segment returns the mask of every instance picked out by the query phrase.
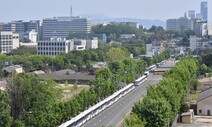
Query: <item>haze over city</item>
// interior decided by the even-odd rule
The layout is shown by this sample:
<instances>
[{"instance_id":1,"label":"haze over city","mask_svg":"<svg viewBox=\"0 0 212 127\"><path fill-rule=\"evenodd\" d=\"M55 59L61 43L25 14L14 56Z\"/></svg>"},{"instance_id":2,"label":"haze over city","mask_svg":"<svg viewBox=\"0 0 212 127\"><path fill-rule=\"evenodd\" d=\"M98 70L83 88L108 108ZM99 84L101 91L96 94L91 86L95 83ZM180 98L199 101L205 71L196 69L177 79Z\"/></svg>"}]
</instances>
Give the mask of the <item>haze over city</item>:
<instances>
[{"instance_id":1,"label":"haze over city","mask_svg":"<svg viewBox=\"0 0 212 127\"><path fill-rule=\"evenodd\" d=\"M200 4L201 0L162 0L158 1L154 0L130 0L132 1L112 0L103 1L95 0L91 0L87 1L81 0L73 1L75 0L62 0L64 1L58 0L39 0L32 2L27 1L29 0L20 0L16 1L12 0L2 0L1 3L0 13L1 17L0 18L0 22L8 22L12 20L27 20L49 18L55 16L68 16L70 12L69 10L71 5L73 8L73 15L92 14L103 14L110 17L119 18L127 17L128 18L149 19L153 20L158 19L165 21L166 19L173 18L178 18L182 16L189 10L195 10L198 14L200 11ZM212 12L212 3L208 1L209 23L212 19L210 16L210 12ZM5 5L11 5L9 6L3 6Z\"/></svg>"}]
</instances>

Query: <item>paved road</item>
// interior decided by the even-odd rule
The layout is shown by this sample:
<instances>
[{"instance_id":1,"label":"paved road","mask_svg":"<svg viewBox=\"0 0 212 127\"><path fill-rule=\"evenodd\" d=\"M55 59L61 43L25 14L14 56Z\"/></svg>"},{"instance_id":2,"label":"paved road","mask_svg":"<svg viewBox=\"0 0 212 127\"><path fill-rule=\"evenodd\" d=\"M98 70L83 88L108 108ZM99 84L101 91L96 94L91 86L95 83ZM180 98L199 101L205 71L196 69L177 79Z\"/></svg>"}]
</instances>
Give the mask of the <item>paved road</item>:
<instances>
[{"instance_id":1,"label":"paved road","mask_svg":"<svg viewBox=\"0 0 212 127\"><path fill-rule=\"evenodd\" d=\"M161 77L163 76L150 74L147 81L141 85L137 87L135 87L135 89L117 102L113 105L105 110L101 113L86 123L83 127L99 127L112 125L114 127L119 127L123 121L123 118L124 114L129 114L134 104L134 102L138 101L138 100L143 98L143 96L145 96L147 91L146 90L146 86L147 88L148 84L156 84L163 78Z\"/></svg>"},{"instance_id":2,"label":"paved road","mask_svg":"<svg viewBox=\"0 0 212 127\"><path fill-rule=\"evenodd\" d=\"M83 127L95 127L110 126L110 125L114 127L121 127L122 125L124 114L129 115L129 114L131 110L134 105L134 103L141 99L145 96L147 92L146 88L148 85L149 84L157 84L162 78L162 76L160 75L156 75L150 74L146 82L139 86L135 87L135 89L128 94L122 98L120 100L110 107L106 109L95 117L93 118L85 124L84 123ZM175 65L175 62L171 61L166 61L166 64L161 67L166 67L167 65L170 67Z\"/></svg>"}]
</instances>

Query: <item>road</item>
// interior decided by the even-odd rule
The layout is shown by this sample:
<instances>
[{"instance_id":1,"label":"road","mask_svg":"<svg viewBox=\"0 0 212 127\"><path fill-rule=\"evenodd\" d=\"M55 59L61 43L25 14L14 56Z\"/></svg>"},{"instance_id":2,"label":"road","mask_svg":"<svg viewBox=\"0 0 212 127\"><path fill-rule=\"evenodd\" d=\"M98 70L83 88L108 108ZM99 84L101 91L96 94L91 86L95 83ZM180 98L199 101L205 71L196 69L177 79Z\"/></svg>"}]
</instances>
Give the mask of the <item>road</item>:
<instances>
[{"instance_id":1,"label":"road","mask_svg":"<svg viewBox=\"0 0 212 127\"><path fill-rule=\"evenodd\" d=\"M95 117L93 118L83 125L83 127L99 127L106 126L121 127L124 119L123 120L124 115L129 115L129 114L131 110L134 105L134 103L138 101L139 100L143 99L147 92L146 86L147 88L148 84L157 84L162 78L162 76L160 75L156 75L150 74L146 82L142 84L139 86L135 87L135 89L128 94L122 98L120 100L110 107L106 109ZM165 66L167 65L162 65Z\"/></svg>"},{"instance_id":2,"label":"road","mask_svg":"<svg viewBox=\"0 0 212 127\"><path fill-rule=\"evenodd\" d=\"M157 84L162 78L162 76L150 74L147 81L141 85L137 87L131 92L117 102L113 105L105 110L101 113L95 117L93 118L85 124L84 125L83 127L99 127L113 125L111 126L116 127L121 126L122 121L123 123L123 118L124 114L129 114L134 104L134 102L138 101L138 100L143 98L146 94L147 93L146 88L148 85L149 84Z\"/></svg>"}]
</instances>

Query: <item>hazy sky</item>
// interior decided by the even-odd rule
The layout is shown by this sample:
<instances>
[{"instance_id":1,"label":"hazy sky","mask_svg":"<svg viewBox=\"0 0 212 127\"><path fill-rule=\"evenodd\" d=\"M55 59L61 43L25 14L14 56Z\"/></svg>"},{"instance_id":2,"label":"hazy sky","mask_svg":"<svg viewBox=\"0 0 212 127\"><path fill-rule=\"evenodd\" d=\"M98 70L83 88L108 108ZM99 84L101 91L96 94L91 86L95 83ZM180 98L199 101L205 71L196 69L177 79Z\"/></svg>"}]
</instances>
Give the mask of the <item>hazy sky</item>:
<instances>
[{"instance_id":1,"label":"hazy sky","mask_svg":"<svg viewBox=\"0 0 212 127\"><path fill-rule=\"evenodd\" d=\"M104 14L110 17L124 17L144 19L159 19L164 21L169 18L178 18L184 15L184 12L190 10L194 10L199 13L200 11L200 4L202 0L0 0L0 22L5 22L13 20L17 20L22 19L27 21L32 19L33 20L37 19L50 18L54 16L68 16L70 12L70 6L73 6L73 15L88 14ZM204 1L208 1L209 22L212 22L212 17L210 13L212 10L212 1L206 0Z\"/></svg>"}]
</instances>

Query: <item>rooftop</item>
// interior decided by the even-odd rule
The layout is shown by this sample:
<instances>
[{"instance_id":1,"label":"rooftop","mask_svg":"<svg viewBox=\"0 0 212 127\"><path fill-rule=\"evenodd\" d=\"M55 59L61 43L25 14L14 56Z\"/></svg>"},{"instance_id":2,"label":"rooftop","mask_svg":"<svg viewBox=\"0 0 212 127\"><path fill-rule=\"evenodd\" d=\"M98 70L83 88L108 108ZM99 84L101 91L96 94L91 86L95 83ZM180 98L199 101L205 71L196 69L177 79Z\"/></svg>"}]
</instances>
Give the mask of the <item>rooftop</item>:
<instances>
[{"instance_id":1,"label":"rooftop","mask_svg":"<svg viewBox=\"0 0 212 127\"><path fill-rule=\"evenodd\" d=\"M16 69L22 68L22 66L20 65L11 65L13 66L4 67L3 70L10 73Z\"/></svg>"},{"instance_id":2,"label":"rooftop","mask_svg":"<svg viewBox=\"0 0 212 127\"><path fill-rule=\"evenodd\" d=\"M197 102L201 101L211 96L212 96L212 88L210 88L200 93L198 98Z\"/></svg>"}]
</instances>

